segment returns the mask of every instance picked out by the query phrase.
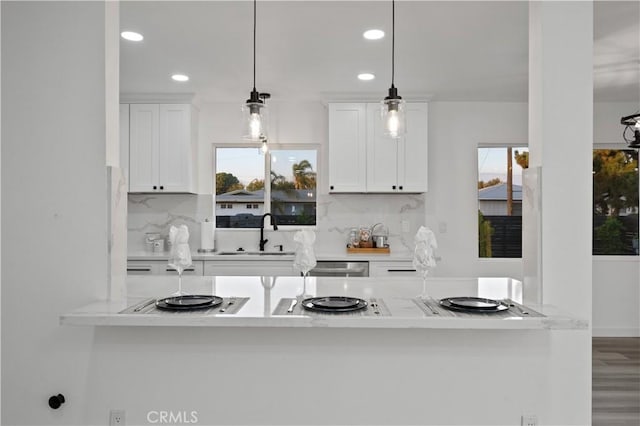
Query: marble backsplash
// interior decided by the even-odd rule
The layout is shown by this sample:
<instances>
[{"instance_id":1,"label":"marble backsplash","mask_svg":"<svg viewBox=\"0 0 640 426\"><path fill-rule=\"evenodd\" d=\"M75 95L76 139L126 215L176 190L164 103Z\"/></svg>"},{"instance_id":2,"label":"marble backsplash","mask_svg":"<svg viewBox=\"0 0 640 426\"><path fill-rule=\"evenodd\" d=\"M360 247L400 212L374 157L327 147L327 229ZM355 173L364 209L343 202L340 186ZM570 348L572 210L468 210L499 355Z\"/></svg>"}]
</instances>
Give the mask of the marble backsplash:
<instances>
[{"instance_id":1,"label":"marble backsplash","mask_svg":"<svg viewBox=\"0 0 640 426\"><path fill-rule=\"evenodd\" d=\"M344 253L344 249L350 229L361 225L370 226L380 222L387 226L390 232L389 243L394 254L411 253L413 249L413 237L419 226L425 223L425 194L318 194L316 235L317 233L316 249L317 253ZM190 244L193 250L200 248L200 224L206 218L211 219L213 210L213 197L209 195L179 194L128 194L128 252L139 252L145 250L145 233L158 232L166 237L171 225L186 224L190 232ZM216 251L235 250L241 247L247 250L257 250L260 231L251 229L217 229L215 237ZM278 231L264 231L269 240L266 250L275 250L275 245L283 244L285 250L293 250L295 246L292 239L294 233L281 227ZM403 221L408 231L403 232Z\"/></svg>"}]
</instances>

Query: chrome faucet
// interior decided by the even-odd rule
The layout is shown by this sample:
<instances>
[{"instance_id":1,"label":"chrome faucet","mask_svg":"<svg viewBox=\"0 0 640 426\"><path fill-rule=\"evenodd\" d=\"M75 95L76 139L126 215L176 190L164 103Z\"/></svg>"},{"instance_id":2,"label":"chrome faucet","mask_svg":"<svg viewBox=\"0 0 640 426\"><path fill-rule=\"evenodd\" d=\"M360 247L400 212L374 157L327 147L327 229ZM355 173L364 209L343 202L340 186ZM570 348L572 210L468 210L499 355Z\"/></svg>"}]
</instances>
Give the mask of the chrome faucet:
<instances>
[{"instance_id":1,"label":"chrome faucet","mask_svg":"<svg viewBox=\"0 0 640 426\"><path fill-rule=\"evenodd\" d=\"M269 213L265 213L262 217L260 223L260 232L259 251L264 251L265 244L268 242L268 239L264 239L264 219L268 216L272 217L271 218L271 224L273 227L274 231L278 230L276 218L273 215Z\"/></svg>"}]
</instances>

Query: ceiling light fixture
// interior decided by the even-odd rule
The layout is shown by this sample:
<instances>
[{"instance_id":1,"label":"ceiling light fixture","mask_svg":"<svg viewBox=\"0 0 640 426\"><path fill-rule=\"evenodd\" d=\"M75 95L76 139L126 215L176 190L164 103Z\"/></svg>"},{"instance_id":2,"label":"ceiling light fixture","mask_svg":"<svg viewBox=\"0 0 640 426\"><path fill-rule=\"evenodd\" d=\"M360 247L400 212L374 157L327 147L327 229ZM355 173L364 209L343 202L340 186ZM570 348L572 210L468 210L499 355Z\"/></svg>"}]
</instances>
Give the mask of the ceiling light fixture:
<instances>
[{"instance_id":1,"label":"ceiling light fixture","mask_svg":"<svg viewBox=\"0 0 640 426\"><path fill-rule=\"evenodd\" d=\"M189 81L189 77L187 75L179 74L175 74L170 77L175 81L180 82L185 82Z\"/></svg>"},{"instance_id":2,"label":"ceiling light fixture","mask_svg":"<svg viewBox=\"0 0 640 426\"><path fill-rule=\"evenodd\" d=\"M385 35L384 31L377 29L372 29L364 32L363 35L364 38L370 40L375 40L382 39Z\"/></svg>"},{"instance_id":3,"label":"ceiling light fixture","mask_svg":"<svg viewBox=\"0 0 640 426\"><path fill-rule=\"evenodd\" d=\"M245 117L245 124L246 128L243 138L252 141L263 141L263 148L266 148L267 130L267 112L266 105L263 100L271 96L269 94L259 93L256 89L256 0L254 0L253 5L254 12L253 23L253 89L250 94L250 98L245 103L243 110Z\"/></svg>"},{"instance_id":4,"label":"ceiling light fixture","mask_svg":"<svg viewBox=\"0 0 640 426\"><path fill-rule=\"evenodd\" d=\"M121 37L127 40L132 41L141 41L145 38L142 35L136 32L130 31L125 31L121 32Z\"/></svg>"},{"instance_id":5,"label":"ceiling light fixture","mask_svg":"<svg viewBox=\"0 0 640 426\"><path fill-rule=\"evenodd\" d=\"M627 144L631 148L640 148L640 112L635 114L631 115L621 118L621 124L626 126L623 132L623 138Z\"/></svg>"},{"instance_id":6,"label":"ceiling light fixture","mask_svg":"<svg viewBox=\"0 0 640 426\"><path fill-rule=\"evenodd\" d=\"M398 95L396 87L394 86L395 68L395 0L392 0L392 73L391 86L388 91L388 95L382 102L382 118L385 131L385 134L394 139L398 139L404 134L405 130L404 100Z\"/></svg>"},{"instance_id":7,"label":"ceiling light fixture","mask_svg":"<svg viewBox=\"0 0 640 426\"><path fill-rule=\"evenodd\" d=\"M371 73L362 73L357 76L358 78L359 79L363 81L369 81L375 79L375 75Z\"/></svg>"}]
</instances>

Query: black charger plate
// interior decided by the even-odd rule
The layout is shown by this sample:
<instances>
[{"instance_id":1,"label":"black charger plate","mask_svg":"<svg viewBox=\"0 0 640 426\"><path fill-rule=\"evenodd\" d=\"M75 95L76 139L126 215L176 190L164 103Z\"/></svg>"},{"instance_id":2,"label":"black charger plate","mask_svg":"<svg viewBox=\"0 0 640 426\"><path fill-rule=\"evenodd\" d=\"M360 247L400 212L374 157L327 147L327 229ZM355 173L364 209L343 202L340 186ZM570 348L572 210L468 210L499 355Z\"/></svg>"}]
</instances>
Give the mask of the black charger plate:
<instances>
[{"instance_id":1,"label":"black charger plate","mask_svg":"<svg viewBox=\"0 0 640 426\"><path fill-rule=\"evenodd\" d=\"M363 299L341 296L328 296L326 297L319 297L309 298L302 301L302 305L304 309L312 311L342 313L347 312L351 312L363 309L367 307L367 302Z\"/></svg>"},{"instance_id":2,"label":"black charger plate","mask_svg":"<svg viewBox=\"0 0 640 426\"><path fill-rule=\"evenodd\" d=\"M158 309L169 310L193 310L214 308L222 304L223 298L211 295L184 295L180 296L174 296L161 299L156 302L156 306Z\"/></svg>"},{"instance_id":3,"label":"black charger plate","mask_svg":"<svg viewBox=\"0 0 640 426\"><path fill-rule=\"evenodd\" d=\"M465 312L488 313L500 312L509 309L509 307L496 300L484 298L472 297L453 297L449 298L445 298L440 300L439 304L444 307L451 310Z\"/></svg>"}]
</instances>

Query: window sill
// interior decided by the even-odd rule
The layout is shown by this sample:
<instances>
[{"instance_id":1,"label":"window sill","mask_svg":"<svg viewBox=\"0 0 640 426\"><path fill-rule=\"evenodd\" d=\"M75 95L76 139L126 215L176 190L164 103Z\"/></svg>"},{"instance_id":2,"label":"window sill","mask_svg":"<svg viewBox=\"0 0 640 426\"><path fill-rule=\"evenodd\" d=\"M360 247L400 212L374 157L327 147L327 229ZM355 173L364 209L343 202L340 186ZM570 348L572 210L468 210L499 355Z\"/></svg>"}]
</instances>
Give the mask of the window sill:
<instances>
[{"instance_id":1,"label":"window sill","mask_svg":"<svg viewBox=\"0 0 640 426\"><path fill-rule=\"evenodd\" d=\"M593 262L636 262L636 263L640 262L640 255L592 255Z\"/></svg>"}]
</instances>

